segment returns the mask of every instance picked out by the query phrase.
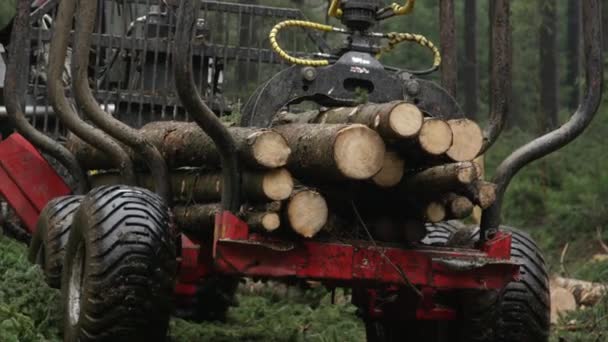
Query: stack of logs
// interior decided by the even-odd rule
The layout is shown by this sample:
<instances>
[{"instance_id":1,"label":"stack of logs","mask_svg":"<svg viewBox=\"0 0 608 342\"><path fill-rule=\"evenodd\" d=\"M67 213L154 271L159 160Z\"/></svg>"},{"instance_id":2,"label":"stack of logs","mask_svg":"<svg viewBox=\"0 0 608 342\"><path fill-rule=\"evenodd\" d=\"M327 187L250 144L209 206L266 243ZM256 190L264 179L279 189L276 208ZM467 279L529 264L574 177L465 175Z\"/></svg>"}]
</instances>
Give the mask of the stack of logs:
<instances>
[{"instance_id":1,"label":"stack of logs","mask_svg":"<svg viewBox=\"0 0 608 342\"><path fill-rule=\"evenodd\" d=\"M336 108L299 114L281 113L275 119L271 129L229 127L237 143L239 156L246 170L242 176L243 197L245 201L241 214L253 229L276 234L296 234L309 238L325 233L347 233L364 227L379 240L409 242L419 241L425 234L425 224L470 217L475 206L487 209L495 200L495 185L481 180L481 168L474 160L481 151L483 140L482 131L476 123L467 119L446 120L427 117L414 105L402 102L367 104L352 108ZM212 141L196 124L183 122L154 122L143 127L140 134L160 150L172 171L171 181L176 204L174 211L177 223L184 231L199 234L213 231L214 215L218 212L222 184L219 170L220 158ZM93 186L121 183L121 178L112 170L112 162L101 152L71 135L66 145L88 170L105 170L90 176ZM153 189L151 176L143 173L137 178L140 186ZM143 171L145 164L141 156L131 154L132 159Z\"/></svg>"}]
</instances>

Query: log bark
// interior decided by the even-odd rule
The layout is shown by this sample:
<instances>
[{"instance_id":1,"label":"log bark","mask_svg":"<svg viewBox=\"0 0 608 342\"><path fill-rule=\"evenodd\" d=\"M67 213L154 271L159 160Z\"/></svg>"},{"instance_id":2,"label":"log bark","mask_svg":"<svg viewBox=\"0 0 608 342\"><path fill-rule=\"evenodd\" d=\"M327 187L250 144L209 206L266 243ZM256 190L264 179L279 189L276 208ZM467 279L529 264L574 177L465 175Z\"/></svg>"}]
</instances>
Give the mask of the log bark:
<instances>
[{"instance_id":1,"label":"log bark","mask_svg":"<svg viewBox=\"0 0 608 342\"><path fill-rule=\"evenodd\" d=\"M315 177L326 179L347 179L362 180L369 179L379 172L384 162L385 146L380 136L375 132L364 125L356 124L352 125L310 124L288 124L273 128L286 138L292 153L287 165L291 172L304 178Z\"/></svg>"},{"instance_id":2,"label":"log bark","mask_svg":"<svg viewBox=\"0 0 608 342\"><path fill-rule=\"evenodd\" d=\"M495 184L480 180L478 180L465 187L461 193L471 200L475 204L482 208L482 209L486 209L493 205L496 200L496 190L497 188Z\"/></svg>"},{"instance_id":3,"label":"log bark","mask_svg":"<svg viewBox=\"0 0 608 342\"><path fill-rule=\"evenodd\" d=\"M458 69L457 62L457 54L458 50L456 42L456 21L454 13L454 0L440 0L440 47L442 58L441 76L442 86L454 97L456 96L457 80L457 73Z\"/></svg>"},{"instance_id":4,"label":"log bark","mask_svg":"<svg viewBox=\"0 0 608 342\"><path fill-rule=\"evenodd\" d=\"M192 233L198 236L205 234L213 234L215 223L215 217L221 210L221 204L203 204L205 205L178 206L173 209L174 216L176 225L181 229L186 232Z\"/></svg>"},{"instance_id":5,"label":"log bark","mask_svg":"<svg viewBox=\"0 0 608 342\"><path fill-rule=\"evenodd\" d=\"M430 192L438 193L460 189L470 184L478 178L476 165L472 162L462 162L460 163L448 164L430 168L405 179L400 188L401 192L422 193L428 193L430 196Z\"/></svg>"},{"instance_id":6,"label":"log bark","mask_svg":"<svg viewBox=\"0 0 608 342\"><path fill-rule=\"evenodd\" d=\"M336 124L343 123L355 123L362 124L376 131L384 139L389 141L415 138L419 133L422 127L423 121L423 114L415 105L397 101L383 104L365 104L358 107L350 108L337 108L321 113L315 122L320 123Z\"/></svg>"},{"instance_id":7,"label":"log bark","mask_svg":"<svg viewBox=\"0 0 608 342\"><path fill-rule=\"evenodd\" d=\"M479 88L479 75L478 54L477 13L477 0L465 0L464 7L464 19L465 17L464 34L465 58L463 71L464 95L465 99L464 108L467 118L476 119L478 114Z\"/></svg>"},{"instance_id":8,"label":"log bark","mask_svg":"<svg viewBox=\"0 0 608 342\"><path fill-rule=\"evenodd\" d=\"M170 168L189 167L201 167L216 168L220 167L220 159L214 143L202 130L197 124L185 122L153 122L140 129L141 135L160 150ZM253 168L276 168L285 166L291 152L284 138L276 132L266 129L233 127L228 128L236 141L239 155L242 161L247 165ZM73 153L84 167L91 170L104 170L112 168L112 163L105 154L74 136L70 134L66 147ZM133 160L140 166L145 164L140 156L127 149L130 153Z\"/></svg>"},{"instance_id":9,"label":"log bark","mask_svg":"<svg viewBox=\"0 0 608 342\"><path fill-rule=\"evenodd\" d=\"M453 161L459 162L466 161L470 161L476 158L479 154L483 145L483 132L479 125L474 121L466 119L456 119L447 121L453 133L453 141L451 147L447 150L446 155Z\"/></svg>"},{"instance_id":10,"label":"log bark","mask_svg":"<svg viewBox=\"0 0 608 342\"><path fill-rule=\"evenodd\" d=\"M285 210L285 215L290 226L296 233L306 238L312 238L321 231L328 221L329 212L327 203L323 196L316 191L306 188L302 188L295 191L287 202Z\"/></svg>"},{"instance_id":11,"label":"log bark","mask_svg":"<svg viewBox=\"0 0 608 342\"><path fill-rule=\"evenodd\" d=\"M182 171L171 174L171 181L175 202L214 202L221 200L222 180L221 174L186 171ZM288 171L284 169L277 169L264 172L251 172L243 174L243 198L253 202L262 202L286 200L290 196L294 186L293 179ZM90 177L92 186L123 184L120 176L115 173L106 173ZM154 190L154 179L148 174L138 174L138 186Z\"/></svg>"},{"instance_id":12,"label":"log bark","mask_svg":"<svg viewBox=\"0 0 608 342\"><path fill-rule=\"evenodd\" d=\"M397 152L388 150L385 154L383 165L380 171L372 178L372 182L376 185L383 188L388 188L393 187L399 184L404 176L405 168L405 163L404 161Z\"/></svg>"},{"instance_id":13,"label":"log bark","mask_svg":"<svg viewBox=\"0 0 608 342\"><path fill-rule=\"evenodd\" d=\"M539 45L540 59L542 62L540 68L541 92L540 97L540 112L541 134L557 128L559 123L558 116L559 109L558 96L558 79L557 42L557 0L541 0L539 3L542 21L540 27Z\"/></svg>"},{"instance_id":14,"label":"log bark","mask_svg":"<svg viewBox=\"0 0 608 342\"><path fill-rule=\"evenodd\" d=\"M569 291L574 295L576 301L579 305L592 306L598 304L608 292L608 285L598 283L594 283L575 279L557 277L552 279L552 283Z\"/></svg>"},{"instance_id":15,"label":"log bark","mask_svg":"<svg viewBox=\"0 0 608 342\"><path fill-rule=\"evenodd\" d=\"M176 224L183 230L200 236L207 233L212 234L215 226L215 217L221 210L221 204L207 204L187 206L178 206L173 209ZM280 227L280 217L278 213L273 211L265 212L245 211L242 215L245 221L249 224L250 228L270 232L274 231Z\"/></svg>"}]
</instances>

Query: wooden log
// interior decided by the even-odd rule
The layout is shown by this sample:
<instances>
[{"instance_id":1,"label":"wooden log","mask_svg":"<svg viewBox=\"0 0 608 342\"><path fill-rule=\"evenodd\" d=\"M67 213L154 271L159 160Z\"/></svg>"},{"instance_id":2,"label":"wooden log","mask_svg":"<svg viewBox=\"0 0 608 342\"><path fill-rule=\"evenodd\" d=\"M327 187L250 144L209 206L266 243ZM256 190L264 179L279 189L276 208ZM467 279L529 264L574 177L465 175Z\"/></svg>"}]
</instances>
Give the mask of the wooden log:
<instances>
[{"instance_id":1,"label":"wooden log","mask_svg":"<svg viewBox=\"0 0 608 342\"><path fill-rule=\"evenodd\" d=\"M466 161L470 161L476 158L479 154L483 145L483 133L479 125L474 121L467 119L456 119L452 120L449 120L448 123L453 133L453 141L451 147L447 150L446 155L448 157L453 161L459 162Z\"/></svg>"},{"instance_id":2,"label":"wooden log","mask_svg":"<svg viewBox=\"0 0 608 342\"><path fill-rule=\"evenodd\" d=\"M385 144L377 133L365 126L357 124L351 125L339 125L289 124L273 127L276 131L283 135L287 140L292 152L288 162L288 167L291 172L304 178L341 179L347 179L362 180L369 179L379 172L384 162Z\"/></svg>"},{"instance_id":3,"label":"wooden log","mask_svg":"<svg viewBox=\"0 0 608 342\"><path fill-rule=\"evenodd\" d=\"M320 114L315 122L320 123L336 124L343 123L356 123L365 125L379 133L380 136L386 140L398 140L415 138L419 133L422 127L424 119L422 112L415 105L399 101L380 104L366 104L356 107L346 107L331 109Z\"/></svg>"},{"instance_id":4,"label":"wooden log","mask_svg":"<svg viewBox=\"0 0 608 342\"><path fill-rule=\"evenodd\" d=\"M329 212L327 203L323 196L318 192L307 188L302 188L294 191L292 195L286 204L285 213L287 221L292 229L298 234L306 238L312 238L321 231L328 221Z\"/></svg>"},{"instance_id":5,"label":"wooden log","mask_svg":"<svg viewBox=\"0 0 608 342\"><path fill-rule=\"evenodd\" d=\"M406 178L402 183L400 190L404 192L423 193L429 194L431 192L435 193L455 190L460 189L470 184L477 179L477 173L476 168L473 162L462 162L460 163L448 164L430 168Z\"/></svg>"},{"instance_id":6,"label":"wooden log","mask_svg":"<svg viewBox=\"0 0 608 342\"><path fill-rule=\"evenodd\" d=\"M246 221L250 228L254 229L268 232L272 232L276 230L280 227L281 222L279 213L273 212L254 212L252 213L248 213L245 215Z\"/></svg>"},{"instance_id":7,"label":"wooden log","mask_svg":"<svg viewBox=\"0 0 608 342\"><path fill-rule=\"evenodd\" d=\"M201 233L207 233L212 234L215 226L215 217L221 210L221 204L207 204L187 206L178 206L173 209L176 224L184 231L194 233L200 236ZM251 228L270 232L274 231L280 227L280 217L277 212L269 211L270 212L244 211L241 215Z\"/></svg>"},{"instance_id":8,"label":"wooden log","mask_svg":"<svg viewBox=\"0 0 608 342\"><path fill-rule=\"evenodd\" d=\"M206 234L212 234L215 226L215 217L221 210L221 204L200 204L202 205L182 206L176 206L173 210L175 222L178 227L186 232L194 233L199 236L201 233Z\"/></svg>"},{"instance_id":9,"label":"wooden log","mask_svg":"<svg viewBox=\"0 0 608 342\"><path fill-rule=\"evenodd\" d=\"M141 135L157 148L162 153L170 168L189 167L197 167L218 168L220 164L220 158L214 143L196 123L180 122L153 122L143 127L140 131ZM228 128L236 142L238 152L242 161L251 168L266 168L271 169L285 166L291 152L284 138L273 130L253 128L233 127ZM112 164L108 157L100 151L74 136L70 135L66 146L86 169L93 170L104 170L112 168ZM139 166L146 165L140 156L127 149L131 153L131 157Z\"/></svg>"},{"instance_id":10,"label":"wooden log","mask_svg":"<svg viewBox=\"0 0 608 342\"><path fill-rule=\"evenodd\" d=\"M437 157L446 153L452 145L453 141L453 133L449 124L445 121L439 119L427 118L423 124L418 137L418 144L423 153L426 155Z\"/></svg>"},{"instance_id":11,"label":"wooden log","mask_svg":"<svg viewBox=\"0 0 608 342\"><path fill-rule=\"evenodd\" d=\"M294 183L290 173L284 169L277 169L268 171L250 172L243 174L242 184L243 198L253 202L279 201L288 199L294 187ZM215 173L202 173L198 171L178 171L171 174L171 180L175 202L215 202L221 200L222 184L222 175ZM93 186L123 184L120 176L115 173L104 173L89 177ZM154 179L148 174L138 174L138 186L154 190Z\"/></svg>"},{"instance_id":12,"label":"wooden log","mask_svg":"<svg viewBox=\"0 0 608 342\"><path fill-rule=\"evenodd\" d=\"M449 193L442 198L442 202L447 210L447 216L451 219L463 219L468 217L472 215L474 207L474 205L468 198L458 195L454 193Z\"/></svg>"},{"instance_id":13,"label":"wooden log","mask_svg":"<svg viewBox=\"0 0 608 342\"><path fill-rule=\"evenodd\" d=\"M482 208L482 209L486 209L493 205L496 200L496 185L492 183L480 180L476 180L467 186L466 188L462 189L461 193L468 198L475 204Z\"/></svg>"},{"instance_id":14,"label":"wooden log","mask_svg":"<svg viewBox=\"0 0 608 342\"><path fill-rule=\"evenodd\" d=\"M372 182L378 186L384 188L388 188L393 187L399 184L404 176L405 168L405 162L397 152L393 151L386 151L384 157L384 161L381 170L376 175L372 177Z\"/></svg>"},{"instance_id":15,"label":"wooden log","mask_svg":"<svg viewBox=\"0 0 608 342\"><path fill-rule=\"evenodd\" d=\"M579 305L590 306L598 304L608 293L608 285L579 280L559 277L552 278L552 283L557 286L564 288L571 292Z\"/></svg>"},{"instance_id":16,"label":"wooden log","mask_svg":"<svg viewBox=\"0 0 608 342\"><path fill-rule=\"evenodd\" d=\"M427 222L434 223L438 223L446 220L447 214L446 207L442 203L435 201L431 201L433 202L428 203L424 211L424 216Z\"/></svg>"},{"instance_id":17,"label":"wooden log","mask_svg":"<svg viewBox=\"0 0 608 342\"><path fill-rule=\"evenodd\" d=\"M577 309L576 301L574 296L571 292L564 288L560 287L551 287L550 295L551 299L551 324L557 324L561 316L568 314L568 313Z\"/></svg>"}]
</instances>

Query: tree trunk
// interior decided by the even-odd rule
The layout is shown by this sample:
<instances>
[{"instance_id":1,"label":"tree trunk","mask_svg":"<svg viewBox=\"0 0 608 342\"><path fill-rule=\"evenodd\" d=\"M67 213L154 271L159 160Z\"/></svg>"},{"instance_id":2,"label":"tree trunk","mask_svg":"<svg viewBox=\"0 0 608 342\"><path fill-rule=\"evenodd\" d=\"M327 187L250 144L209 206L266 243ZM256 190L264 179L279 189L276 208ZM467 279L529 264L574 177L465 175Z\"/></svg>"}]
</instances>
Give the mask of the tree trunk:
<instances>
[{"instance_id":1,"label":"tree trunk","mask_svg":"<svg viewBox=\"0 0 608 342\"><path fill-rule=\"evenodd\" d=\"M545 132L550 131L558 127L558 87L557 54L557 0L540 0L540 6L541 20L539 41L540 47L540 57L541 65L540 70L541 90L540 131Z\"/></svg>"},{"instance_id":2,"label":"tree trunk","mask_svg":"<svg viewBox=\"0 0 608 342\"><path fill-rule=\"evenodd\" d=\"M456 190L464 187L470 184L478 178L477 168L473 162L463 162L461 163L449 164L433 167L425 170L410 177L403 182L401 186L404 193L408 192L423 193L429 193L431 190L436 193L446 190Z\"/></svg>"},{"instance_id":3,"label":"tree trunk","mask_svg":"<svg viewBox=\"0 0 608 342\"><path fill-rule=\"evenodd\" d=\"M391 140L410 139L416 137L419 133L423 123L423 115L419 109L414 105L397 101L383 104L367 104L352 108L340 108L332 109L320 114L315 123L322 123L336 124L343 123L356 123L365 125L379 133L386 140Z\"/></svg>"},{"instance_id":4,"label":"tree trunk","mask_svg":"<svg viewBox=\"0 0 608 342\"><path fill-rule=\"evenodd\" d=\"M502 23L497 30L493 30L490 24L490 46L489 53L490 61L489 65L490 71L490 87L491 91L489 101L491 114L507 111L502 125L509 122L512 90L512 35L510 23L510 0L493 0L489 2L489 23L495 22ZM497 127L496 132L502 131L502 127ZM504 58L495 58L495 54L499 56L504 56ZM490 124L498 124L495 122L490 122ZM500 51L505 48L507 51ZM495 37L497 41L495 46Z\"/></svg>"},{"instance_id":5,"label":"tree trunk","mask_svg":"<svg viewBox=\"0 0 608 342\"><path fill-rule=\"evenodd\" d=\"M304 178L315 177L327 180L332 179L345 179L364 180L369 179L379 172L384 162L385 144L377 133L365 126L359 124L349 125L319 124L288 124L272 128L282 134L287 140L292 152L288 165L291 172Z\"/></svg>"},{"instance_id":6,"label":"tree trunk","mask_svg":"<svg viewBox=\"0 0 608 342\"><path fill-rule=\"evenodd\" d=\"M220 160L216 147L211 138L206 135L199 126L194 123L180 122L153 122L140 129L140 133L152 144L158 148L171 168L188 167L196 167L219 168ZM285 166L291 152L285 139L279 134L271 130L251 128L231 127L230 132L236 141L239 155L242 161L252 168L275 168ZM113 168L113 164L105 154L71 134L68 138L67 147L77 158L84 167L90 170L104 170ZM131 157L138 165L145 165L141 155L135 155L131 150Z\"/></svg>"},{"instance_id":7,"label":"tree trunk","mask_svg":"<svg viewBox=\"0 0 608 342\"><path fill-rule=\"evenodd\" d=\"M601 4L602 10L602 17L603 37L603 43L604 51L608 52L608 4L604 3Z\"/></svg>"},{"instance_id":8,"label":"tree trunk","mask_svg":"<svg viewBox=\"0 0 608 342\"><path fill-rule=\"evenodd\" d=\"M477 0L465 0L464 7L464 40L465 50L464 73L463 77L464 85L464 109L467 117L474 120L478 115L479 91L479 70L477 52L478 45L477 22Z\"/></svg>"},{"instance_id":9,"label":"tree trunk","mask_svg":"<svg viewBox=\"0 0 608 342\"><path fill-rule=\"evenodd\" d=\"M440 48L442 56L441 78L443 87L453 96L456 96L457 80L457 50L455 34L456 26L456 22L454 12L454 0L440 0Z\"/></svg>"},{"instance_id":10,"label":"tree trunk","mask_svg":"<svg viewBox=\"0 0 608 342\"><path fill-rule=\"evenodd\" d=\"M568 73L566 82L569 87L571 87L570 94L568 97L568 109L573 110L577 108L582 96L579 80L581 67L582 55L582 47L581 43L582 31L582 9L580 0L568 0L568 25L567 48L568 63L567 70Z\"/></svg>"},{"instance_id":11,"label":"tree trunk","mask_svg":"<svg viewBox=\"0 0 608 342\"><path fill-rule=\"evenodd\" d=\"M284 169L277 169L264 172L244 173L242 182L243 197L248 200L254 202L280 201L289 198L293 190L294 184L293 180L289 172ZM171 174L171 182L175 201L180 202L215 202L221 200L222 178L221 174L213 173L205 173L184 171ZM123 184L119 175L111 173L96 175L91 177L91 185L94 186ZM150 189L154 189L154 180L149 174L138 174L138 185L145 188Z\"/></svg>"}]
</instances>

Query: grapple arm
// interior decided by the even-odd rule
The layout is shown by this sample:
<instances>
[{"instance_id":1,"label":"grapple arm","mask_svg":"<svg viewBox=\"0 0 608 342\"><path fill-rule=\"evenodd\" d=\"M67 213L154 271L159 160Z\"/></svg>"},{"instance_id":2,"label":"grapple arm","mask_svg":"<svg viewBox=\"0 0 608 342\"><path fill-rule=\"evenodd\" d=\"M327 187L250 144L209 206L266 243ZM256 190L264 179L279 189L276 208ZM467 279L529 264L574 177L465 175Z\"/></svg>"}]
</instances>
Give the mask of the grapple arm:
<instances>
[{"instance_id":1,"label":"grapple arm","mask_svg":"<svg viewBox=\"0 0 608 342\"><path fill-rule=\"evenodd\" d=\"M601 100L603 85L603 67L601 21L601 5L599 0L587 0L582 2L583 10L583 26L586 69L586 94L582 102L569 121L559 128L538 138L518 149L501 163L495 174L494 181L497 185L497 200L495 204L483 212L482 221L482 239L500 226L501 210L504 195L509 184L518 171L528 164L558 150L574 140L588 127L598 110Z\"/></svg>"},{"instance_id":2,"label":"grapple arm","mask_svg":"<svg viewBox=\"0 0 608 342\"><path fill-rule=\"evenodd\" d=\"M174 44L174 64L176 89L182 104L206 134L214 141L220 154L223 172L222 195L222 209L235 213L240 209L240 170L235 141L226 128L202 99L198 91L194 80L192 64L192 42L194 26L198 17L200 1L182 0L179 6L178 16Z\"/></svg>"}]
</instances>

